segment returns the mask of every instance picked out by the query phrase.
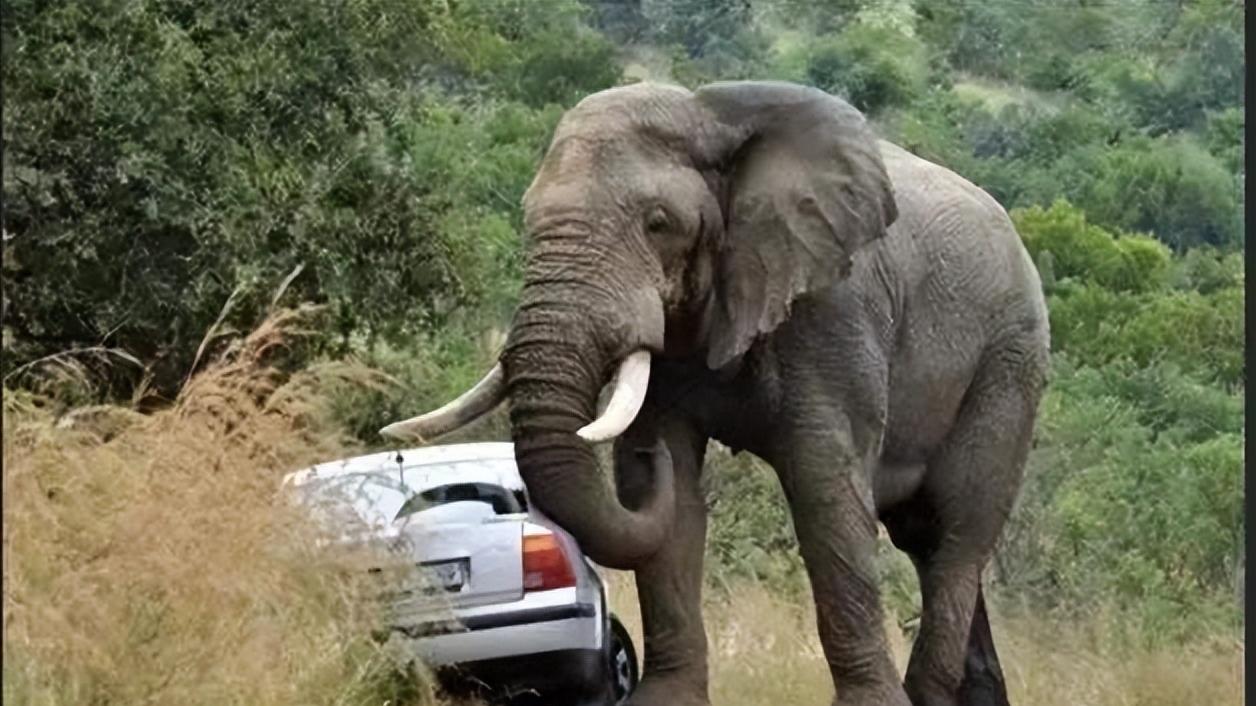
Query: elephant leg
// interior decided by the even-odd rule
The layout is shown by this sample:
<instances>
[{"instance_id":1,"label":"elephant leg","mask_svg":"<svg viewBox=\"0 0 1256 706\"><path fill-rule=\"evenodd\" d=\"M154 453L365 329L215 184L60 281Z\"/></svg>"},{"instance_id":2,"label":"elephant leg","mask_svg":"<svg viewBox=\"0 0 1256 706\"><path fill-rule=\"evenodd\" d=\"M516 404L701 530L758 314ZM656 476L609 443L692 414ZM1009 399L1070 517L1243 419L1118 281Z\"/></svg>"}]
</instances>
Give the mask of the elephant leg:
<instances>
[{"instance_id":1,"label":"elephant leg","mask_svg":"<svg viewBox=\"0 0 1256 706\"><path fill-rule=\"evenodd\" d=\"M1010 706L1002 671L994 645L983 595L979 584L973 619L970 627L964 675L960 688L958 702L967 706Z\"/></svg>"},{"instance_id":2,"label":"elephant leg","mask_svg":"<svg viewBox=\"0 0 1256 706\"><path fill-rule=\"evenodd\" d=\"M1019 489L1030 444L1041 385L1020 366L1009 365L1016 357L991 356L997 363L983 370L970 389L955 425L940 449L929 461L922 487L911 499L882 513L893 543L911 556L917 568L922 592L922 618L904 684L914 706L1005 706L1008 702L1002 672L995 652L981 590L981 573L991 556Z\"/></svg>"},{"instance_id":3,"label":"elephant leg","mask_svg":"<svg viewBox=\"0 0 1256 706\"><path fill-rule=\"evenodd\" d=\"M989 628L984 609L978 612L977 603L980 598L980 572L985 560L954 561L935 555L924 557L913 553L920 581L923 607L920 631L914 644L904 684L913 706L958 706L969 703L960 699L961 688L973 667L980 668L1002 700L975 703L1006 704L1005 688L989 636ZM891 531L892 537L900 533Z\"/></svg>"},{"instance_id":4,"label":"elephant leg","mask_svg":"<svg viewBox=\"0 0 1256 706\"><path fill-rule=\"evenodd\" d=\"M656 412L647 405L638 416L638 420L615 445L615 476L620 498L630 508L647 496L649 472L639 464L647 463L635 454L636 448L649 448L660 436L668 444L674 466L676 502L675 526L660 551L635 572L644 632L644 663L642 679L629 702L637 706L672 704L680 706L700 706L708 703L707 643L701 615L701 591L707 517L700 481L707 439L690 421L678 418L657 419Z\"/></svg>"},{"instance_id":5,"label":"elephant leg","mask_svg":"<svg viewBox=\"0 0 1256 706\"><path fill-rule=\"evenodd\" d=\"M791 510L801 552L811 582L817 613L818 632L836 689L835 705L844 706L909 706L886 640L882 609L873 561L877 531L872 491L861 455L851 453L847 445L835 440L831 443L794 443L788 461L777 467ZM842 464L839 459L856 459Z\"/></svg>"}]
</instances>

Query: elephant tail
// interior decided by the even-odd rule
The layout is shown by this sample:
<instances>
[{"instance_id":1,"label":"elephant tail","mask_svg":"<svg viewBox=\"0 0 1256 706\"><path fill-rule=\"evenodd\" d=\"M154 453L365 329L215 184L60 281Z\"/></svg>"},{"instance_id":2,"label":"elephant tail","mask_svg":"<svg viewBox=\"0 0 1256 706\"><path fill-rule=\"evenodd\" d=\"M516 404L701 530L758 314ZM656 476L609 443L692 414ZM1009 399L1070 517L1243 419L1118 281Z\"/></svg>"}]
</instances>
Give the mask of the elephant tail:
<instances>
[{"instance_id":1,"label":"elephant tail","mask_svg":"<svg viewBox=\"0 0 1256 706\"><path fill-rule=\"evenodd\" d=\"M963 679L960 686L958 703L962 706L1010 706L1003 674L993 641L981 586L979 586L968 642Z\"/></svg>"}]
</instances>

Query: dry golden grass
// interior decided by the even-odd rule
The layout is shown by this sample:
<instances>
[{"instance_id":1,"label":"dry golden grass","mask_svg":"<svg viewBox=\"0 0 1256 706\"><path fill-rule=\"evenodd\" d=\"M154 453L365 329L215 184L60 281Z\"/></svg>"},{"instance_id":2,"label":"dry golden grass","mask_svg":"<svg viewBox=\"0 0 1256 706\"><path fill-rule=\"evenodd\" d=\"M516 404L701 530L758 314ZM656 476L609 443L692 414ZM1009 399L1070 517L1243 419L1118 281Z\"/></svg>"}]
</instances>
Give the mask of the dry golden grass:
<instances>
[{"instance_id":1,"label":"dry golden grass","mask_svg":"<svg viewBox=\"0 0 1256 706\"><path fill-rule=\"evenodd\" d=\"M1200 704L1243 704L1243 644L1233 641L1215 641L1156 648L1119 648L1103 644L1109 642L1096 633L1096 626L1056 625L1036 619L1002 620L1003 625L994 625L995 635L1013 703L1049 706L1182 706Z\"/></svg>"},{"instance_id":2,"label":"dry golden grass","mask_svg":"<svg viewBox=\"0 0 1256 706\"><path fill-rule=\"evenodd\" d=\"M1105 648L1095 636L1095 626L1054 625L1036 620L1003 618L996 614L994 627L1012 703L1021 706L1178 706L1242 704L1243 645L1206 643L1150 650ZM746 582L735 585L726 595L709 597L704 610L710 654L711 702L717 706L775 706L779 704L828 704L834 692L814 627L814 612L809 603L782 599L760 584ZM631 574L616 573L613 577L612 607L632 634L640 651L642 644L640 616ZM886 627L900 673L905 670L911 642L899 629L897 622L887 621Z\"/></svg>"},{"instance_id":3,"label":"dry golden grass","mask_svg":"<svg viewBox=\"0 0 1256 706\"><path fill-rule=\"evenodd\" d=\"M369 613L361 585L312 550L313 529L278 503L278 483L284 472L353 450L326 419L317 391L336 381L379 382L370 372L352 365L324 366L286 377L269 363L301 330L309 310L280 312L189 381L172 408L146 417L116 406L82 409L58 419L34 396L5 390L3 439L4 701L45 706L68 704L381 704L396 684L386 655L368 640ZM433 701L417 680L410 688L409 703Z\"/></svg>"}]
</instances>

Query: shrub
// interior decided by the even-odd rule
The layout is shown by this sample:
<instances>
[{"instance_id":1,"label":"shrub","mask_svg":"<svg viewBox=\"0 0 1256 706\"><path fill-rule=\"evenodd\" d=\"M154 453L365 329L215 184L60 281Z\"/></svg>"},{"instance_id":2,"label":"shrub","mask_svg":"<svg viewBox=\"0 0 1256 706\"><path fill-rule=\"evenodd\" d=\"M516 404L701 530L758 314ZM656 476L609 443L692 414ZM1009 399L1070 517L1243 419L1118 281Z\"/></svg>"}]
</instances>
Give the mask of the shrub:
<instances>
[{"instance_id":1,"label":"shrub","mask_svg":"<svg viewBox=\"0 0 1256 706\"><path fill-rule=\"evenodd\" d=\"M734 455L720 444L708 445L704 489L710 514L707 548L709 566L708 575L717 583L726 583L735 577L759 579L779 589L793 591L800 587L803 573L790 513L774 471L761 461L747 453Z\"/></svg>"},{"instance_id":2,"label":"shrub","mask_svg":"<svg viewBox=\"0 0 1256 706\"><path fill-rule=\"evenodd\" d=\"M922 44L894 28L869 26L857 23L850 26L832 39L818 39L811 47L806 72L808 83L843 97L860 110L871 113L912 102L923 90L927 77Z\"/></svg>"},{"instance_id":3,"label":"shrub","mask_svg":"<svg viewBox=\"0 0 1256 706\"><path fill-rule=\"evenodd\" d=\"M1230 108L1209 114L1204 136L1204 140L1208 150L1215 156L1233 173L1239 176L1244 170L1244 140L1245 112L1239 108Z\"/></svg>"},{"instance_id":4,"label":"shrub","mask_svg":"<svg viewBox=\"0 0 1256 706\"><path fill-rule=\"evenodd\" d=\"M1177 291L1155 294L1128 294L1113 292L1093 284L1061 289L1049 302L1053 348L1067 351L1088 365L1099 366L1124 359L1145 366L1157 361L1176 364L1187 373L1224 386L1242 386L1245 381L1242 290L1235 288L1220 290L1210 295Z\"/></svg>"},{"instance_id":5,"label":"shrub","mask_svg":"<svg viewBox=\"0 0 1256 706\"><path fill-rule=\"evenodd\" d=\"M1143 93L1134 99L1138 107L1139 123L1155 134L1203 127L1210 112L1242 108L1244 102L1243 13L1239 5L1217 2L1202 2L1186 9L1167 39L1170 44L1181 48L1161 63L1146 85L1138 86Z\"/></svg>"},{"instance_id":6,"label":"shrub","mask_svg":"<svg viewBox=\"0 0 1256 706\"><path fill-rule=\"evenodd\" d=\"M362 293L353 283L368 275L381 248L407 279L380 278L372 290L406 311L422 310L428 292L453 290L450 271L431 232L431 218L414 205L415 187L399 164L392 128L409 103L409 71L423 61L428 47L415 38L428 20L421 5L375 0L341 10L331 6L214 5L196 10L176 3L118 3L109 11L23 2L5 4L3 22L7 59L22 52L40 61L6 60L5 163L5 276L6 320L19 344L5 357L15 363L76 345L115 344L154 364L155 384L168 394L186 372L200 338L230 299L227 325L254 320L279 280L301 262L307 266L291 290L328 301L327 290Z\"/></svg>"},{"instance_id":7,"label":"shrub","mask_svg":"<svg viewBox=\"0 0 1256 706\"><path fill-rule=\"evenodd\" d=\"M1036 259L1044 252L1050 252L1055 279L1070 278L1083 282L1090 282L1115 292L1141 292L1159 290L1168 280L1171 258L1167 248L1154 239L1136 235L1115 236L1102 228L1087 223L1086 214L1062 200L1055 202L1048 210L1037 207L1013 210L1011 216L1030 254Z\"/></svg>"},{"instance_id":8,"label":"shrub","mask_svg":"<svg viewBox=\"0 0 1256 706\"><path fill-rule=\"evenodd\" d=\"M1068 354L1056 354L1054 383L1043 403L1025 487L997 557L1001 585L1034 596L1034 600L1068 614L1084 614L1106 604L1123 616L1132 638L1161 642L1218 628L1235 629L1240 616L1233 600L1243 528L1241 462L1241 399L1215 391L1208 392L1168 366L1142 371L1132 367L1098 369L1075 366ZM1193 397L1195 411L1210 408L1220 428L1187 430L1195 421L1183 416L1157 414ZM1152 390L1155 384L1165 384L1167 391Z\"/></svg>"},{"instance_id":9,"label":"shrub","mask_svg":"<svg viewBox=\"0 0 1256 706\"><path fill-rule=\"evenodd\" d=\"M338 425L363 442L378 442L378 430L387 424L432 410L450 401L479 381L495 362L504 338L490 323L481 324L481 318L454 319L449 327L440 331L412 337L409 341L398 344L383 343L362 352L362 363L388 377L387 383L373 386L349 385L328 389L329 407ZM504 412L442 439L440 443L455 443L460 439L509 440L509 434Z\"/></svg>"},{"instance_id":10,"label":"shrub","mask_svg":"<svg viewBox=\"0 0 1256 706\"><path fill-rule=\"evenodd\" d=\"M1243 289L1229 288L1205 295L1194 292L1176 292L1163 296L1149 298L1133 319L1122 329L1121 346L1133 360L1143 365L1155 360L1172 361L1191 371L1211 376L1219 383L1229 386L1242 386L1245 380Z\"/></svg>"},{"instance_id":11,"label":"shrub","mask_svg":"<svg viewBox=\"0 0 1256 706\"><path fill-rule=\"evenodd\" d=\"M28 2L4 5L4 50L42 57L39 62L5 61L4 241L5 371L52 352L98 345L126 350L144 363L155 391L168 399L187 373L205 330L241 328L266 309L277 284L294 272L286 290L298 299L328 304L335 316L323 344L344 351L353 335L399 339L440 322L458 307L475 307L515 278L519 200L560 110L528 107L566 100L611 85L618 77L608 42L584 31L575 2L460 3L450 7L382 0L339 6L218 5L194 8L150 0L98 13ZM141 378L124 370L116 392L126 396ZM471 109L449 95L452 88L482 99Z\"/></svg>"},{"instance_id":12,"label":"shrub","mask_svg":"<svg viewBox=\"0 0 1256 706\"><path fill-rule=\"evenodd\" d=\"M1199 443L1223 434L1241 434L1243 429L1243 399L1241 394L1223 389L1198 374L1188 375L1177 364L1156 362L1144 367L1124 361L1078 373L1092 392L1124 401L1132 406L1139 424L1175 443Z\"/></svg>"},{"instance_id":13,"label":"shrub","mask_svg":"<svg viewBox=\"0 0 1256 706\"><path fill-rule=\"evenodd\" d=\"M956 0L947 0L943 2L916 3L922 20L921 34L931 45L940 49L955 69L1000 78L1009 78L1014 62L1009 60L1017 45L1015 21L1024 8L1004 3L973 3Z\"/></svg>"},{"instance_id":14,"label":"shrub","mask_svg":"<svg viewBox=\"0 0 1256 706\"><path fill-rule=\"evenodd\" d=\"M1188 138L1138 139L1128 141L1102 154L1094 181L1080 198L1079 205L1096 221L1115 228L1152 233L1179 252L1200 245L1231 247L1241 242L1241 204L1235 180L1220 161Z\"/></svg>"},{"instance_id":15,"label":"shrub","mask_svg":"<svg viewBox=\"0 0 1256 706\"><path fill-rule=\"evenodd\" d=\"M644 13L653 25L652 38L660 44L673 44L681 46L689 59L701 58L715 45L733 40L751 25L752 7L749 0L644 0Z\"/></svg>"},{"instance_id":16,"label":"shrub","mask_svg":"<svg viewBox=\"0 0 1256 706\"><path fill-rule=\"evenodd\" d=\"M750 3L742 0L664 2L656 0L647 3L647 13L656 28L654 35L661 46L670 49L673 78L682 85L692 88L717 80L762 79L770 41L754 18Z\"/></svg>"},{"instance_id":17,"label":"shrub","mask_svg":"<svg viewBox=\"0 0 1256 706\"><path fill-rule=\"evenodd\" d=\"M1186 290L1194 290L1206 295L1227 288L1242 288L1245 282L1244 259L1243 253L1239 252L1224 253L1212 248L1202 247L1189 250L1182 257L1175 259L1171 280L1175 288Z\"/></svg>"},{"instance_id":18,"label":"shrub","mask_svg":"<svg viewBox=\"0 0 1256 706\"><path fill-rule=\"evenodd\" d=\"M492 0L443 5L435 14L430 35L438 44L441 63L456 77L465 77L479 82L486 93L538 107L551 103L570 104L587 94L613 86L621 75L614 59L614 47L603 35L586 26L591 14L588 8L576 0L549 0L543 3L524 0ZM468 87L455 82L452 87L464 93Z\"/></svg>"}]
</instances>

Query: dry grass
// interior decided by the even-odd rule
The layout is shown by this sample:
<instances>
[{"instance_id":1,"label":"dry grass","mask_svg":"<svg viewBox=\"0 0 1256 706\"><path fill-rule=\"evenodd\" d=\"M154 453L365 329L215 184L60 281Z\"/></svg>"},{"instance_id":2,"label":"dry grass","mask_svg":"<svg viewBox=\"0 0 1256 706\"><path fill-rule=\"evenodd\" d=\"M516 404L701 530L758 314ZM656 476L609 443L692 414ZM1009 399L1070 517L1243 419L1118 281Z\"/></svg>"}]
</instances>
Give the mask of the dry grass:
<instances>
[{"instance_id":1,"label":"dry grass","mask_svg":"<svg viewBox=\"0 0 1256 706\"><path fill-rule=\"evenodd\" d=\"M369 372L351 365L326 366L284 377L270 362L302 329L310 310L280 312L189 381L172 408L146 417L119 407L91 407L55 419L49 405L28 394L5 390L3 435L4 701L45 706L67 704L380 704L396 684L386 655L367 639L370 616L360 584L312 552L313 530L277 502L277 486L283 472L351 451L350 445L332 429L319 402L319 390L336 381L379 382ZM417 682L408 698L413 704L432 700Z\"/></svg>"},{"instance_id":2,"label":"dry grass","mask_svg":"<svg viewBox=\"0 0 1256 706\"><path fill-rule=\"evenodd\" d=\"M1243 704L1243 644L1223 641L1146 649L1109 647L1094 626L1056 625L1037 619L1006 620L994 628L1013 703L1037 705L1128 706L1170 706L1202 704Z\"/></svg>"},{"instance_id":3,"label":"dry grass","mask_svg":"<svg viewBox=\"0 0 1256 706\"><path fill-rule=\"evenodd\" d=\"M1001 618L995 615L995 638L1008 682L1010 702L1023 706L1177 706L1242 704L1243 646L1235 643L1186 645L1150 650L1104 648L1094 626L1055 625L1036 620ZM816 634L812 607L778 597L761 584L747 582L736 585L726 596L709 596L705 610L711 665L711 701L718 706L775 706L779 704L828 704L834 692ZM615 573L612 606L641 648L641 622L631 575ZM892 620L886 626L900 673L905 669L911 643Z\"/></svg>"}]
</instances>

